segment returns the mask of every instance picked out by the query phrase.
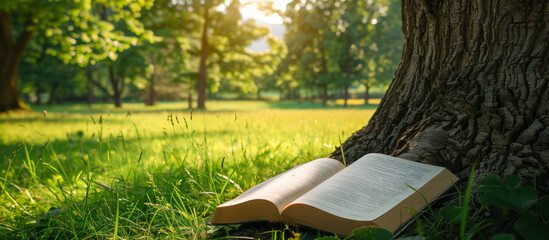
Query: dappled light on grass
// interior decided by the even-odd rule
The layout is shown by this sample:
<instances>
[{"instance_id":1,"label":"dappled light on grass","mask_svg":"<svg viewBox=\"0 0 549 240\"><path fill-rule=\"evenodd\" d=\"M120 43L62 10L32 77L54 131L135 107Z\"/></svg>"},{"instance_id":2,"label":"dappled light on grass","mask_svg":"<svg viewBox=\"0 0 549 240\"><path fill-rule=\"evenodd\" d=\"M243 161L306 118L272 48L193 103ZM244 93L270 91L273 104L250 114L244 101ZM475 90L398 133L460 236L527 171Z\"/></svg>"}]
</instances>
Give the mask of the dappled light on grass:
<instances>
[{"instance_id":1,"label":"dappled light on grass","mask_svg":"<svg viewBox=\"0 0 549 240\"><path fill-rule=\"evenodd\" d=\"M307 109L301 110L271 109L259 102L248 103L256 110L235 111L223 109L232 107L221 102L211 104L212 111L180 111L172 109L183 109L174 102L154 107L128 109L104 112L75 105L48 108L47 118L41 113L4 115L0 117L0 157L0 185L2 189L0 211L0 236L20 238L46 238L55 236L65 238L84 238L92 236L110 238L115 235L126 238L173 236L188 238L204 238L214 230L205 223L217 205L236 196L245 190L300 163L328 155L338 143L336 139L347 137L366 123L374 111L366 109Z\"/></svg>"}]
</instances>

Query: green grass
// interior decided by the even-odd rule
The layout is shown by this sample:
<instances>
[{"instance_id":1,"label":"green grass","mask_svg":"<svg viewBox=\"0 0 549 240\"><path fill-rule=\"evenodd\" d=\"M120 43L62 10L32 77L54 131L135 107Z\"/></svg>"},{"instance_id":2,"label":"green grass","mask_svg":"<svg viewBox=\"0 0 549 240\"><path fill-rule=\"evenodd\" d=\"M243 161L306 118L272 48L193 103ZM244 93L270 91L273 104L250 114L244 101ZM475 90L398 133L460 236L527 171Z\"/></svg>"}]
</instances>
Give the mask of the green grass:
<instances>
[{"instance_id":1,"label":"green grass","mask_svg":"<svg viewBox=\"0 0 549 240\"><path fill-rule=\"evenodd\" d=\"M94 239L98 238L149 239L163 238L176 239L197 239L223 236L218 228L206 224L217 205L236 196L245 190L300 163L328 155L339 142L366 124L376 106L354 107L342 110L333 104L327 109L320 109L318 103L273 103L258 101L224 101L208 103L208 111L186 111L186 103L163 103L155 107L145 107L141 103L125 104L123 109L115 109L106 104L92 105L34 106L35 113L13 113L0 115L0 238L29 239Z\"/></svg>"}]
</instances>

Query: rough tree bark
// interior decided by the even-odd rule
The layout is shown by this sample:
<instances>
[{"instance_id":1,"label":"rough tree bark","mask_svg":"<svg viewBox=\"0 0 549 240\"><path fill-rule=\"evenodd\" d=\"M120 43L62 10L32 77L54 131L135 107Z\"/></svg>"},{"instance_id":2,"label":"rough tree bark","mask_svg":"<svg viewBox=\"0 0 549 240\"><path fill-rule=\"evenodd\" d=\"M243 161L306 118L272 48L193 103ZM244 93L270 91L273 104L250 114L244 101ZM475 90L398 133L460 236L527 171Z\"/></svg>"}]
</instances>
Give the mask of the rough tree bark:
<instances>
[{"instance_id":1,"label":"rough tree bark","mask_svg":"<svg viewBox=\"0 0 549 240\"><path fill-rule=\"evenodd\" d=\"M473 164L478 163L477 179L489 174L519 174L529 187L535 182L540 191L547 193L549 188L548 166L549 158L549 2L545 0L507 0L460 0L446 1L402 0L403 30L406 37L402 60L387 93L383 98L376 112L367 125L348 138L342 146L348 163L370 152L384 153L447 167L454 172L466 172ZM331 154L337 158L341 158L341 148Z\"/></svg>"}]
</instances>

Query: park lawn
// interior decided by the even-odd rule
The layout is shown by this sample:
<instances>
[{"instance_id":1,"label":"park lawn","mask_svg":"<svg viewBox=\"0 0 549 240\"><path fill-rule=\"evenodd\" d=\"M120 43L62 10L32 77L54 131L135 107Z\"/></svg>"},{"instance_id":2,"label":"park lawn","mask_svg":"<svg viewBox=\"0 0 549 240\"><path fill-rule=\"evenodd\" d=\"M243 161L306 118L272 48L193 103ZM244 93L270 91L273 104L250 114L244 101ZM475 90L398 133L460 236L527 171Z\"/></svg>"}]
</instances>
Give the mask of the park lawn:
<instances>
[{"instance_id":1,"label":"park lawn","mask_svg":"<svg viewBox=\"0 0 549 240\"><path fill-rule=\"evenodd\" d=\"M170 238L192 239L219 236L219 229L206 224L217 205L236 196L245 190L300 163L328 155L342 141L367 123L376 106L343 109L333 106L323 110L318 104L274 103L258 101L209 102L208 111L185 111L185 103L162 103L155 107L144 107L141 103L126 104L123 109L113 109L110 105L98 104L91 107L76 104L60 106L34 107L35 113L15 113L0 115L0 221L0 238L42 239L47 238Z\"/></svg>"}]
</instances>

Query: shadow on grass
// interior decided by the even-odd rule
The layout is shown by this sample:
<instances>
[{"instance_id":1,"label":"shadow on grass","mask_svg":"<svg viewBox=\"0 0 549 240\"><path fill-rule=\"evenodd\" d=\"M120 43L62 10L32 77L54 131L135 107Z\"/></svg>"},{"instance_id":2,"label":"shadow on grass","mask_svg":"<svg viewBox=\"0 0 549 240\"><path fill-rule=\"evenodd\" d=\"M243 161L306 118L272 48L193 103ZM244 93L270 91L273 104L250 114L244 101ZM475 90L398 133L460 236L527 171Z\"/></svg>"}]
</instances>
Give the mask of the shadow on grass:
<instances>
[{"instance_id":1,"label":"shadow on grass","mask_svg":"<svg viewBox=\"0 0 549 240\"><path fill-rule=\"evenodd\" d=\"M227 225L221 226L218 230L214 232L212 237L224 238L245 239L287 239L296 237L303 240L316 239L320 237L331 236L335 236L335 234L307 227L295 225L288 225L281 223L259 222L251 222L237 225ZM299 238L294 234L299 232Z\"/></svg>"},{"instance_id":2,"label":"shadow on grass","mask_svg":"<svg viewBox=\"0 0 549 240\"><path fill-rule=\"evenodd\" d=\"M51 158L56 151L56 158L59 158L59 163L73 171L81 167L83 157L87 155L96 159L106 165L105 159L111 159L110 154L126 153L123 157L132 157L136 159L158 157L160 162L174 154L181 154L186 148L195 149L189 143L191 139L204 137L210 139L214 137L221 137L235 134L235 130L227 129L214 130L210 129L180 129L176 132L167 130L156 132L150 132L145 136L126 135L120 132L110 133L105 133L100 137L99 132L91 132L80 130L73 132L67 132L65 136L57 139L38 141L29 140L0 142L0 169L7 169L12 165L13 176L26 177L20 174L27 168L14 169L13 166L25 166L28 160L33 161L44 173L47 167L43 163L47 158ZM162 144L163 151L157 157L149 150L149 145L155 145ZM71 119L67 121L60 119L47 119L52 122L75 123L79 121L90 121L86 119ZM41 179L50 179L53 172L39 174ZM25 127L26 123L22 122L19 127ZM53 159L47 164L55 164ZM0 118L0 123L7 120ZM141 151L144 156L139 156ZM31 119L27 123L32 124ZM131 161L126 159L122 162ZM15 181L22 181L22 178Z\"/></svg>"},{"instance_id":3,"label":"shadow on grass","mask_svg":"<svg viewBox=\"0 0 549 240\"><path fill-rule=\"evenodd\" d=\"M125 114L127 115L145 113L162 113L185 112L229 112L274 109L367 109L376 109L378 105L379 99L374 99L368 104L363 104L363 100L351 99L348 107L343 107L343 100L328 101L328 105L324 107L321 102L317 101L313 102L309 101L277 101L237 100L222 100L218 101L212 100L207 102L206 106L206 110L193 109L189 109L186 102L174 101L159 102L156 106L144 106L144 104L139 102L125 103L122 108L115 108L112 104L106 103L98 103L90 106L84 103L72 103L60 105L55 105L49 106L43 105L37 106L32 104L31 109L37 113L42 113L44 110L50 113L73 114Z\"/></svg>"}]
</instances>

